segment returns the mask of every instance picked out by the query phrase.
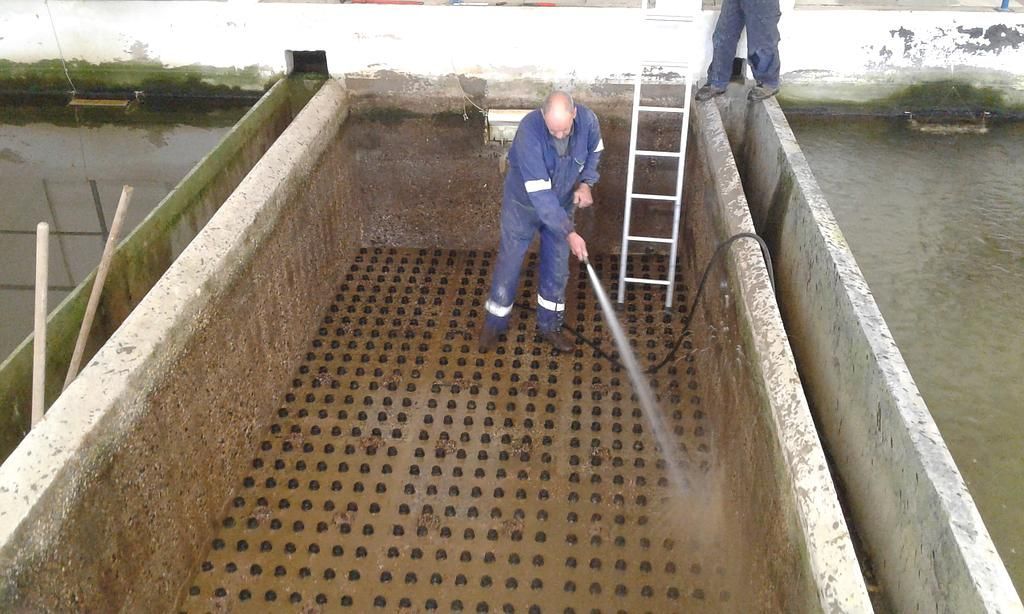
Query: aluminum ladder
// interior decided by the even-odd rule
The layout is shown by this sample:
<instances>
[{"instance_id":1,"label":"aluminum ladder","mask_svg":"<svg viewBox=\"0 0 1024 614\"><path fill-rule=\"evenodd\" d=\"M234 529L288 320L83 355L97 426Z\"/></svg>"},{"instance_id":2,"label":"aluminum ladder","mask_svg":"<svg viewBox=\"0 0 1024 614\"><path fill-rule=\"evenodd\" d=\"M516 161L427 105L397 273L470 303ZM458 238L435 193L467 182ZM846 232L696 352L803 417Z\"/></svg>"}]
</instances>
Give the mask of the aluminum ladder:
<instances>
[{"instance_id":1,"label":"aluminum ladder","mask_svg":"<svg viewBox=\"0 0 1024 614\"><path fill-rule=\"evenodd\" d=\"M668 28L670 45L674 41L674 53L667 54L663 51L639 58L639 69L635 75L627 177L627 187L621 248L617 301L620 305L625 300L626 284L642 284L666 286L666 310L671 308L673 300L683 181L693 78L691 57L695 48L695 24L701 8L701 0L641 0L641 41L650 42L658 39L647 35L652 28L659 28L663 36ZM682 118L679 151L640 150L636 147L641 118L653 114L681 114ZM656 68L669 69L684 76L683 107L645 106L641 104L641 92L645 74ZM636 162L638 158L676 158L676 187L673 194L654 194L635 191L634 185ZM628 277L626 273L629 248L631 242L668 245L670 249L670 261L667 279ZM630 234L631 218L634 201L638 201L642 210L648 203L669 201L673 203L673 222L671 236L643 236ZM678 56L661 59L661 55Z\"/></svg>"}]
</instances>

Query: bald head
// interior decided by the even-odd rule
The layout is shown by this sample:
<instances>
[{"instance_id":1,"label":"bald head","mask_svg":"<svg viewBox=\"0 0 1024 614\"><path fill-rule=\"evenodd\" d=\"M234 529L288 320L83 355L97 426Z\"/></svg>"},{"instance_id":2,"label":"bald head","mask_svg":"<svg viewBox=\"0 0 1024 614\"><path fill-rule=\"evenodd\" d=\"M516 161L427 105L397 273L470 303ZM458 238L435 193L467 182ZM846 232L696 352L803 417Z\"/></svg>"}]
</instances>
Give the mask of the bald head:
<instances>
[{"instance_id":1,"label":"bald head","mask_svg":"<svg viewBox=\"0 0 1024 614\"><path fill-rule=\"evenodd\" d=\"M542 111L547 129L555 138L562 139L570 134L576 111L574 102L571 96L563 91L553 91L545 100Z\"/></svg>"}]
</instances>

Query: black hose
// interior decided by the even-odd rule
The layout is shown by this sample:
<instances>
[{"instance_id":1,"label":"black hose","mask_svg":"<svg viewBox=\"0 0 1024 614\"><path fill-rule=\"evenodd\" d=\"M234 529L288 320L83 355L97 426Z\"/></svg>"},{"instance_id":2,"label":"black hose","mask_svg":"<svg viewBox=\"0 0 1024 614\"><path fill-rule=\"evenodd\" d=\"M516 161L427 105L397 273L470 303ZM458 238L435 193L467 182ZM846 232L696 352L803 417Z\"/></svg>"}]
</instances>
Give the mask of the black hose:
<instances>
[{"instance_id":1,"label":"black hose","mask_svg":"<svg viewBox=\"0 0 1024 614\"><path fill-rule=\"evenodd\" d=\"M755 240L760 246L773 292L775 291L775 281L771 257L767 246L761 237L753 233L742 232L731 236L717 246L704 270L696 293L689 309L683 317L683 329L670 350L659 362L647 369L645 373L649 375L655 374L659 371L674 358L686 335L690 330L696 308L701 298L713 266L732 244L738 240L746 238ZM599 357L607 359L612 365L621 369L626 368L613 356L608 354L592 340L574 330L569 329L579 340L593 349ZM532 306L516 302L516 306L529 311L535 310Z\"/></svg>"}]
</instances>

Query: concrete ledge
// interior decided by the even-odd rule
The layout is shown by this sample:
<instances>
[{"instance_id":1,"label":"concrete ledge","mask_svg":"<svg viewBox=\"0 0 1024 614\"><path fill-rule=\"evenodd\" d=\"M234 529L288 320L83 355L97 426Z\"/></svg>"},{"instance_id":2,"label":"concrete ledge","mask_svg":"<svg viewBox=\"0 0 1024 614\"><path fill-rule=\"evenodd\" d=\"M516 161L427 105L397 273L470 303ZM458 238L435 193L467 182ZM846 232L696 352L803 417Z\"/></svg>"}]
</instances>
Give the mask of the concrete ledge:
<instances>
[{"instance_id":1,"label":"concrete ledge","mask_svg":"<svg viewBox=\"0 0 1024 614\"><path fill-rule=\"evenodd\" d=\"M231 81L256 89L272 74L287 70L283 49L324 49L332 75L356 78L377 73L405 75L415 90L426 81L453 74L486 83L489 91L503 84L514 86L525 75L547 84L631 84L636 59L621 49L644 48L654 57L675 57L675 37L659 45L641 32L636 2L621 8L486 6L407 6L307 3L67 0L50 4L65 57L120 66L161 64L169 69L205 65L204 80L213 81L237 71ZM804 100L854 101L890 96L894 85L906 86L930 78L948 78L953 72L966 82L1003 88L1009 104L1024 104L1024 48L1018 44L1024 29L1024 15L990 10L929 11L906 5L895 11L860 10L856 8L802 9L784 1L781 29L784 92ZM23 66L46 60L56 70L58 54L47 18L39 19L39 0L5 0L0 23L6 34L0 41L0 57ZM700 74L709 62L717 11L703 10L695 25L696 51L690 63ZM549 45L495 45L495 33L529 31ZM577 53L577 41L561 35L565 24L572 22L593 41L586 54ZM50 70L54 83L63 83L62 71Z\"/></svg>"},{"instance_id":2,"label":"concrete ledge","mask_svg":"<svg viewBox=\"0 0 1024 614\"><path fill-rule=\"evenodd\" d=\"M215 149L204 156L138 227L123 240L115 252L84 357L87 361L117 328L217 210L316 90L320 82L288 79L280 81L236 124ZM33 336L29 335L0 365L0 463L8 456L28 431L30 419L32 352ZM49 314L47 328L47 404L52 403L60 394L94 277L90 275Z\"/></svg>"},{"instance_id":3,"label":"concrete ledge","mask_svg":"<svg viewBox=\"0 0 1024 614\"><path fill-rule=\"evenodd\" d=\"M313 295L330 293L330 276L319 276L315 263L332 262L359 226L323 222L343 200L328 159L322 159L346 118L345 93L339 83L327 82L56 403L0 469L0 611L160 611L172 608L190 567L203 550L213 522L267 419L278 383L301 351L302 333L316 322L316 302L280 290L280 279ZM246 372L245 389L229 376ZM299 206L300 202L324 203L324 210Z\"/></svg>"},{"instance_id":4,"label":"concrete ledge","mask_svg":"<svg viewBox=\"0 0 1024 614\"><path fill-rule=\"evenodd\" d=\"M862 536L886 596L898 612L1020 612L1024 610L965 485L925 405L846 242L777 102L750 104L735 91L719 103L742 173L756 226L769 243L775 260L782 311L808 396L848 498L856 527Z\"/></svg>"},{"instance_id":5,"label":"concrete ledge","mask_svg":"<svg viewBox=\"0 0 1024 614\"><path fill-rule=\"evenodd\" d=\"M769 577L774 592L758 596L756 607L769 611L871 612L871 606L846 525L802 388L762 254L755 241L744 239L733 244L711 276L696 318L695 330L706 326L713 331L708 342L714 349L719 373L737 380L720 384L717 393L726 397L719 432L729 446L747 450L740 466L732 466L730 480L736 489L731 503L748 506L742 540L749 546L752 570L758 568ZM691 117L698 143L688 160L685 257L697 280L718 244L734 234L755 230L719 111L713 104L697 104ZM785 526L773 526L769 509L774 509ZM751 398L737 391L752 385Z\"/></svg>"}]
</instances>

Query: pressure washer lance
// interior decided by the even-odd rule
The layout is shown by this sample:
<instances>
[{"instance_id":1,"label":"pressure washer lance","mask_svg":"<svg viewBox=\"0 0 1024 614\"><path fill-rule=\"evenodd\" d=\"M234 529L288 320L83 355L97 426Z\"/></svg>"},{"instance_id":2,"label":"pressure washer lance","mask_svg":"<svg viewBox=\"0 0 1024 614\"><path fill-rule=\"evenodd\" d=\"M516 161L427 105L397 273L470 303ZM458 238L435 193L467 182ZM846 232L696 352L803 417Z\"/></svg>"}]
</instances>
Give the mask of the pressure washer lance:
<instances>
[{"instance_id":1,"label":"pressure washer lance","mask_svg":"<svg viewBox=\"0 0 1024 614\"><path fill-rule=\"evenodd\" d=\"M588 259L584 261L594 291L599 300L604 319L611 331L622 361L608 354L596 343L573 329L569 329L579 340L593 349L595 354L608 360L613 366L626 369L629 375L643 411L662 451L674 487L677 492L687 491L686 483L671 441L667 427L645 376L655 374L673 360L687 335L714 265L722 258L732 244L742 239L754 240L758 243L763 257L772 291L775 292L775 280L770 252L764 240L753 232L739 232L719 243L705 267L689 310L683 321L683 329L670 350L660 361L645 370L641 369L621 327L614 314L613 306ZM533 306L515 302L516 306L526 311L534 311ZM692 460L687 451L683 448L688 460Z\"/></svg>"},{"instance_id":2,"label":"pressure washer lance","mask_svg":"<svg viewBox=\"0 0 1024 614\"><path fill-rule=\"evenodd\" d=\"M615 315L614 308L589 260L584 261L593 290L599 301L604 320L611 331L614 342L618 349L622 365L628 373L638 400L661 449L675 493L684 493L687 489L682 469L677 461L677 450L669 436L669 431L643 369L641 368L629 343L624 330Z\"/></svg>"}]
</instances>

